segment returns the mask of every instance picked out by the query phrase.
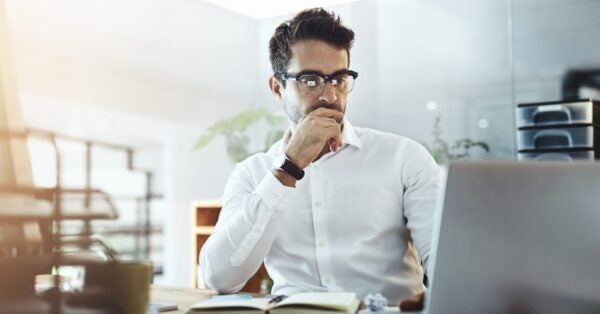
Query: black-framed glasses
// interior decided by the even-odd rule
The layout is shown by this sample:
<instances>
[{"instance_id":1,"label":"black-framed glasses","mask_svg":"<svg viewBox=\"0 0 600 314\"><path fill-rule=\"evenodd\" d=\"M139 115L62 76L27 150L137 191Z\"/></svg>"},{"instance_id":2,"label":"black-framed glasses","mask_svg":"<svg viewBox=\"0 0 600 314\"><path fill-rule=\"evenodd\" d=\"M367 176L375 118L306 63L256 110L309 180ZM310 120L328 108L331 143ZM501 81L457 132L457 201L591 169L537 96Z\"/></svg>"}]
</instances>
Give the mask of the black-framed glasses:
<instances>
[{"instance_id":1,"label":"black-framed glasses","mask_svg":"<svg viewBox=\"0 0 600 314\"><path fill-rule=\"evenodd\" d=\"M352 91L355 81L358 76L357 72L350 70L342 70L329 75L324 75L321 73L303 71L297 74L279 73L278 76L281 80L293 80L297 82L300 90L302 93L312 95L320 95L323 91L327 82L331 83L336 91L342 94L347 94Z\"/></svg>"}]
</instances>

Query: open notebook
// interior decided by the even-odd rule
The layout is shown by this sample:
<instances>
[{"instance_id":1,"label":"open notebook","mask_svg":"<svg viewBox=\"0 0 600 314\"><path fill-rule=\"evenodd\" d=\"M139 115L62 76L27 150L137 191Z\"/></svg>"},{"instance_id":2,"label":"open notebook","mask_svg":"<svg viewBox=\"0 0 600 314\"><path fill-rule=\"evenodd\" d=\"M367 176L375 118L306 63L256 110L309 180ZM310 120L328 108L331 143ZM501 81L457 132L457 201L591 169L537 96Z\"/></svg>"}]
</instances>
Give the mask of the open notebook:
<instances>
[{"instance_id":1,"label":"open notebook","mask_svg":"<svg viewBox=\"0 0 600 314\"><path fill-rule=\"evenodd\" d=\"M246 314L266 313L281 314L310 313L310 314L327 313L356 313L359 305L359 301L356 297L355 293L319 292L306 292L292 295L276 303L270 302L271 298L228 299L220 298L215 298L192 305L187 313L215 313L223 314L227 313Z\"/></svg>"}]
</instances>

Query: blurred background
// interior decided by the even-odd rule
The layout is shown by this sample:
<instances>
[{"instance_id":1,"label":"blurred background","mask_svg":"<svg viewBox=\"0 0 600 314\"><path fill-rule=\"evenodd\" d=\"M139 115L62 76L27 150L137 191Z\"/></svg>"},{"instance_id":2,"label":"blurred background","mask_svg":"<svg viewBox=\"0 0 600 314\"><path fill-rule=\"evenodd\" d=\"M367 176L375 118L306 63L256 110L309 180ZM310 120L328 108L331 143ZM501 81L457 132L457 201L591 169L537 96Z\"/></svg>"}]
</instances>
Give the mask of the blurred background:
<instances>
[{"instance_id":1,"label":"blurred background","mask_svg":"<svg viewBox=\"0 0 600 314\"><path fill-rule=\"evenodd\" d=\"M55 134L62 157L62 184L66 187L89 187L101 189L111 195L120 217L116 220L90 222L87 228L103 236L124 258L153 260L157 283L184 286L194 286L198 218L194 209L198 201L218 200L236 160L263 148L271 131L285 128L280 105L271 95L266 84L271 71L268 56L268 41L276 26L304 8L321 6L334 11L357 33L350 67L361 74L348 101L347 117L353 124L411 137L439 153L441 163L459 156L480 159L516 159L515 109L518 103L562 100L568 92L579 97L600 98L600 0L357 0L351 1L213 0L85 0L3 0L2 32L8 39L0 66L12 69L11 84L24 127ZM55 185L56 170L50 144L30 137L28 147L34 186L47 187ZM565 83L582 73L588 82L565 91ZM465 154L443 150L456 144ZM465 148L464 139L475 145Z\"/></svg>"}]
</instances>

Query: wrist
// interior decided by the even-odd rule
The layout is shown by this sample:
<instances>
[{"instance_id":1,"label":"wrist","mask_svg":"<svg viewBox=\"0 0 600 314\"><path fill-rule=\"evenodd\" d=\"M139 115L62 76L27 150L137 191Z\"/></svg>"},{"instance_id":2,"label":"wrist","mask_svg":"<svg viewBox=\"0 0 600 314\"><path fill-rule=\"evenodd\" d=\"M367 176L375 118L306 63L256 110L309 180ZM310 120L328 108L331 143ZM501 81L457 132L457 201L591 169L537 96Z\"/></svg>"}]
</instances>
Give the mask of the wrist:
<instances>
[{"instance_id":1,"label":"wrist","mask_svg":"<svg viewBox=\"0 0 600 314\"><path fill-rule=\"evenodd\" d=\"M296 180L300 180L304 177L304 173L303 169L296 164L286 155L282 154L273 160L273 167L282 171L286 173L292 177Z\"/></svg>"},{"instance_id":2,"label":"wrist","mask_svg":"<svg viewBox=\"0 0 600 314\"><path fill-rule=\"evenodd\" d=\"M278 168L276 168L271 170L272 174L284 185L290 187L295 187L296 185L297 180L292 176L288 173Z\"/></svg>"},{"instance_id":3,"label":"wrist","mask_svg":"<svg viewBox=\"0 0 600 314\"><path fill-rule=\"evenodd\" d=\"M296 166L301 169L305 169L310 163L311 162L306 162L301 160L300 158L296 157L296 154L291 153L293 152L287 152L286 150L285 154L285 158L286 158L290 161Z\"/></svg>"}]
</instances>

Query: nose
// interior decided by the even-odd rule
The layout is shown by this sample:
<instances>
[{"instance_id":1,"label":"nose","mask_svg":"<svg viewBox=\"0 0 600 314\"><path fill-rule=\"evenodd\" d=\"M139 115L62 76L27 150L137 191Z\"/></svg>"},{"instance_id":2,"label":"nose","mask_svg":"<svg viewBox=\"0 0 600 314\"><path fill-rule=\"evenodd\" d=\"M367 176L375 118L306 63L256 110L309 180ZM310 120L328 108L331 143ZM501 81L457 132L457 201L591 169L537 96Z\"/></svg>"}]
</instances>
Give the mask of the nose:
<instances>
[{"instance_id":1,"label":"nose","mask_svg":"<svg viewBox=\"0 0 600 314\"><path fill-rule=\"evenodd\" d=\"M319 96L319 100L323 102L332 103L336 101L338 97L337 96L336 91L331 82L325 82L325 84L324 88L322 92Z\"/></svg>"}]
</instances>

